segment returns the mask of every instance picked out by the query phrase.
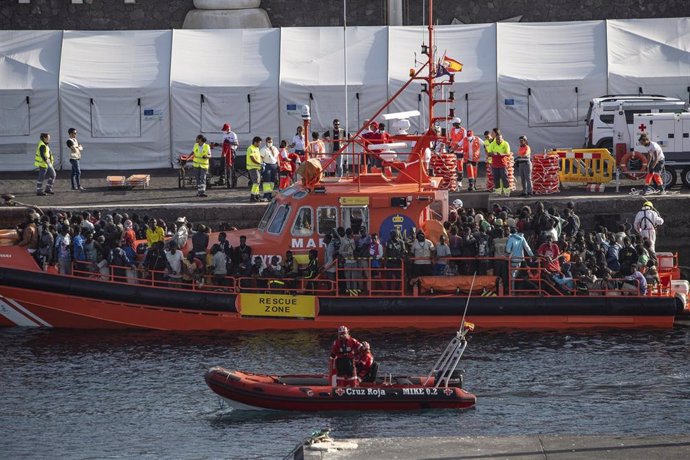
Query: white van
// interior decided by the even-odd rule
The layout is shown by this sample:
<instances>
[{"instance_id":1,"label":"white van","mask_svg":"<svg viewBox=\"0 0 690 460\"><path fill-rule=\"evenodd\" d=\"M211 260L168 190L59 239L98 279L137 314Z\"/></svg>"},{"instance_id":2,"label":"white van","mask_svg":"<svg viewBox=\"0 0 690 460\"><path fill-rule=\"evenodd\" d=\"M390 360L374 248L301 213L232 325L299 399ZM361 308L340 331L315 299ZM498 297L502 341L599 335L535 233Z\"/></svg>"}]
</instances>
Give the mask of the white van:
<instances>
[{"instance_id":1,"label":"white van","mask_svg":"<svg viewBox=\"0 0 690 460\"><path fill-rule=\"evenodd\" d=\"M687 111L688 103L680 99L656 95L640 95L608 95L593 99L590 103L589 110L586 119L585 148L606 148L613 152L613 130L614 116L622 104L631 138L635 133L635 128L633 122L634 115L644 113L678 113Z\"/></svg>"}]
</instances>

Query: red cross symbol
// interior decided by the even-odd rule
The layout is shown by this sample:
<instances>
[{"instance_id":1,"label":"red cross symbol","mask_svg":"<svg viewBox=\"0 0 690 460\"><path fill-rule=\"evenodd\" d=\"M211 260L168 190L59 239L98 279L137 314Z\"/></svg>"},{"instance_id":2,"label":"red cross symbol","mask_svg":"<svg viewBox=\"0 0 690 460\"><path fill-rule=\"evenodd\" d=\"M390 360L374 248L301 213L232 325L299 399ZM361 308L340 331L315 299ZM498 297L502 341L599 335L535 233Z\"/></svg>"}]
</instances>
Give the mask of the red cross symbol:
<instances>
[{"instance_id":1,"label":"red cross symbol","mask_svg":"<svg viewBox=\"0 0 690 460\"><path fill-rule=\"evenodd\" d=\"M641 132L647 131L646 130L646 125L643 123L641 123L638 128Z\"/></svg>"},{"instance_id":2,"label":"red cross symbol","mask_svg":"<svg viewBox=\"0 0 690 460\"><path fill-rule=\"evenodd\" d=\"M446 396L450 396L454 393L452 389L448 388L447 387L444 391L444 392Z\"/></svg>"},{"instance_id":3,"label":"red cross symbol","mask_svg":"<svg viewBox=\"0 0 690 460\"><path fill-rule=\"evenodd\" d=\"M345 392L346 391L341 388L338 388L334 391L340 396L342 396Z\"/></svg>"}]
</instances>

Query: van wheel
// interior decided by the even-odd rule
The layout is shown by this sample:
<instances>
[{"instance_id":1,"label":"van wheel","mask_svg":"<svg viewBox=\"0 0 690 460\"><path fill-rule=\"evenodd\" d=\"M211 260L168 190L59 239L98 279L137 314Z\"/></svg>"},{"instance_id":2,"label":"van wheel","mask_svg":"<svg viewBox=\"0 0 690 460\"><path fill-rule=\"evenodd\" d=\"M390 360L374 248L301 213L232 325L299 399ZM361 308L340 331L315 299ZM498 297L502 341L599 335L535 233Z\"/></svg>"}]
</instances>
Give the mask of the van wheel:
<instances>
[{"instance_id":1,"label":"van wheel","mask_svg":"<svg viewBox=\"0 0 690 460\"><path fill-rule=\"evenodd\" d=\"M603 139L598 143L596 148L605 148L609 150L609 152L613 154L613 142L612 138L605 138L607 139Z\"/></svg>"},{"instance_id":2,"label":"van wheel","mask_svg":"<svg viewBox=\"0 0 690 460\"><path fill-rule=\"evenodd\" d=\"M665 168L662 172L661 177L664 184L665 190L669 190L676 185L677 181L677 173L675 169L669 168Z\"/></svg>"},{"instance_id":3,"label":"van wheel","mask_svg":"<svg viewBox=\"0 0 690 460\"><path fill-rule=\"evenodd\" d=\"M681 180L684 186L688 188L690 188L690 167L686 167L682 172L681 175Z\"/></svg>"}]
</instances>

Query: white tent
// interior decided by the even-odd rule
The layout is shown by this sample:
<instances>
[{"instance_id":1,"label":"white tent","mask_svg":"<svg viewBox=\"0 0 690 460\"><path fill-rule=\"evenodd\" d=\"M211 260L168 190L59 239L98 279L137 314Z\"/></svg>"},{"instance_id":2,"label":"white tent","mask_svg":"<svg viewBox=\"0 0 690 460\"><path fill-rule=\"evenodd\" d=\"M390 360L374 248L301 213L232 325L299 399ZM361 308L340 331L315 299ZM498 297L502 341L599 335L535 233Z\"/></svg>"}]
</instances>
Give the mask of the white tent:
<instances>
[{"instance_id":1,"label":"white tent","mask_svg":"<svg viewBox=\"0 0 690 460\"><path fill-rule=\"evenodd\" d=\"M52 136L52 145L59 144L58 103L58 85L62 31L0 31L0 159L1 169L5 171L26 171L34 168L33 163L36 148L41 132L49 132Z\"/></svg>"},{"instance_id":2,"label":"white tent","mask_svg":"<svg viewBox=\"0 0 690 460\"><path fill-rule=\"evenodd\" d=\"M604 21L516 24L497 23L498 101L498 124L513 150L517 151L518 135L527 135L533 152L546 148L572 146L579 147L584 143L585 119L590 99L605 94L607 86L606 59L606 30Z\"/></svg>"},{"instance_id":3,"label":"white tent","mask_svg":"<svg viewBox=\"0 0 690 460\"><path fill-rule=\"evenodd\" d=\"M333 119L340 119L341 127L345 127L344 55L343 28L288 28L281 30L280 113L281 137L289 140L294 136L296 127L302 124L299 108L304 105L310 105L312 129L322 133L331 128ZM347 58L348 62L347 81L348 129L353 133L387 100L387 31L385 27L347 27Z\"/></svg>"},{"instance_id":4,"label":"white tent","mask_svg":"<svg viewBox=\"0 0 690 460\"><path fill-rule=\"evenodd\" d=\"M669 18L663 19L628 20L607 20L608 59L609 69L608 81L610 94L636 94L640 92L651 94L657 94L689 100L690 96L690 18Z\"/></svg>"},{"instance_id":5,"label":"white tent","mask_svg":"<svg viewBox=\"0 0 690 460\"><path fill-rule=\"evenodd\" d=\"M77 128L79 140L84 146L82 169L129 169L170 167L171 163L170 151L169 81L172 31L110 31L106 32L64 31L60 78L60 115L62 129ZM69 167L69 157L66 146L62 150L62 163Z\"/></svg>"},{"instance_id":6,"label":"white tent","mask_svg":"<svg viewBox=\"0 0 690 460\"><path fill-rule=\"evenodd\" d=\"M242 150L249 145L253 136L279 136L278 93L280 29L247 29L243 30L174 30L173 37L171 72L171 99L173 156L191 151L196 135L203 133L209 141L218 142L222 139L221 128L224 123L230 123L234 132L239 136Z\"/></svg>"},{"instance_id":7,"label":"white tent","mask_svg":"<svg viewBox=\"0 0 690 460\"><path fill-rule=\"evenodd\" d=\"M436 116L446 116L448 108L455 107L455 115L463 119L463 126L473 130L480 135L486 129L492 129L496 124L496 44L494 24L479 24L477 25L456 25L435 27L436 55L441 59L444 55L463 64L462 72L455 73L455 83L451 88L446 87L443 94L448 97L450 91L454 91L456 104L436 104ZM409 69L419 67L414 63L415 53L418 61L422 61L427 57L421 55L421 43L428 43L428 29L424 27L389 27L389 95L392 96L409 78ZM413 82L392 106L390 111L419 110L423 115L417 119L411 119L412 131L420 131L427 128L428 112L428 95L421 92L420 82ZM438 81L447 81L448 77L443 76ZM426 75L426 69L421 74ZM437 97L442 98L440 92Z\"/></svg>"}]
</instances>

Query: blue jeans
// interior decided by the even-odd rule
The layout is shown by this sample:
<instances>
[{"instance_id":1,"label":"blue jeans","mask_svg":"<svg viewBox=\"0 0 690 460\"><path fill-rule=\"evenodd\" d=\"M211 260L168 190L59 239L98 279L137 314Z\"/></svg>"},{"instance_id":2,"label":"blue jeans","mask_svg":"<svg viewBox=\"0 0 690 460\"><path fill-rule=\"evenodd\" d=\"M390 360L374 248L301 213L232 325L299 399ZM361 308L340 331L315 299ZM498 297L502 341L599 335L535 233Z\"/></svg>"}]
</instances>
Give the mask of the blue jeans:
<instances>
[{"instance_id":1,"label":"blue jeans","mask_svg":"<svg viewBox=\"0 0 690 460\"><path fill-rule=\"evenodd\" d=\"M80 183L80 179L81 173L79 160L75 159L70 159L71 167L72 168L71 173L71 181L72 189L77 189L81 187Z\"/></svg>"}]
</instances>

